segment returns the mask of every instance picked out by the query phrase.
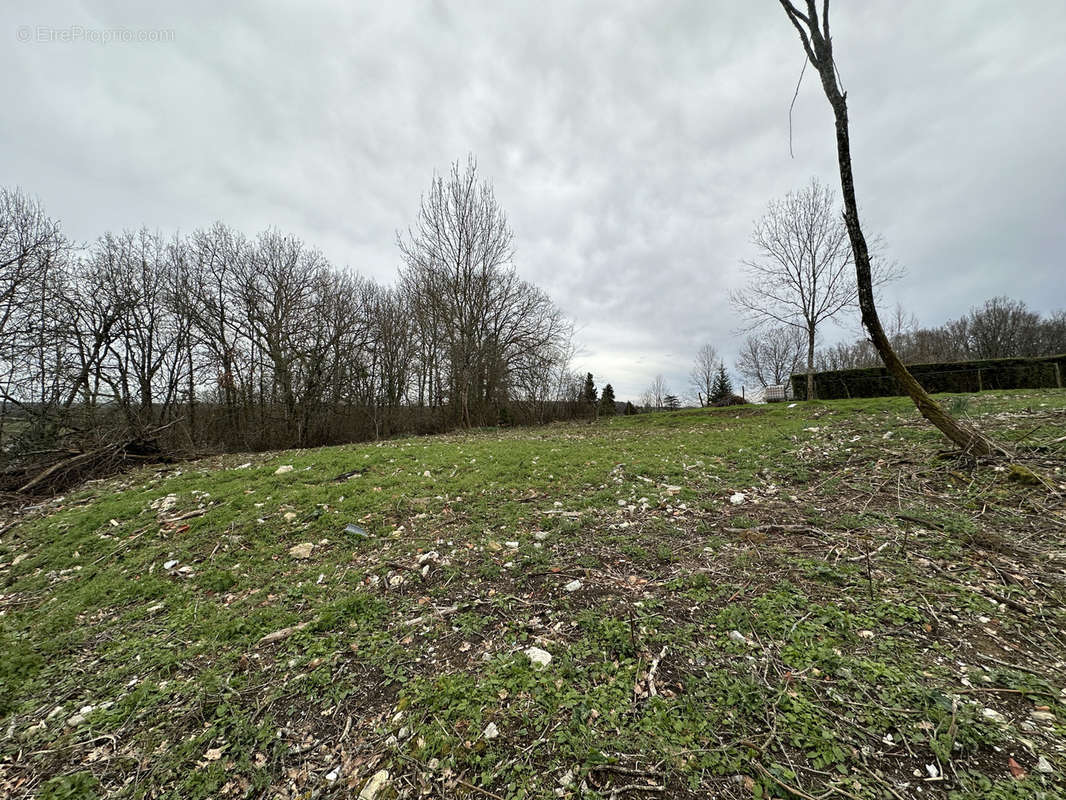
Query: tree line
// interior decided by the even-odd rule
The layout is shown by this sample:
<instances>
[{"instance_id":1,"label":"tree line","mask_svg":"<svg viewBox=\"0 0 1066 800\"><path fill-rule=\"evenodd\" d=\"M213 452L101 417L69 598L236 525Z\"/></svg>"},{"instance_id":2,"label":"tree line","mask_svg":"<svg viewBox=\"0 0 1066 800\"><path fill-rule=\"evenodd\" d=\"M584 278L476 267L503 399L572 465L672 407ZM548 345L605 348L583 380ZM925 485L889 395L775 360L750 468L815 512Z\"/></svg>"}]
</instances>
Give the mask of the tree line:
<instances>
[{"instance_id":1,"label":"tree line","mask_svg":"<svg viewBox=\"0 0 1066 800\"><path fill-rule=\"evenodd\" d=\"M1057 311L1044 316L1029 309L1024 302L1004 297L995 297L961 317L933 327L920 327L914 317L897 308L889 326L889 337L895 350L906 363L918 364L1019 357L1036 357L1066 353L1066 311ZM881 362L876 350L866 338L849 343L840 343L817 352L818 370L837 370L879 366Z\"/></svg>"},{"instance_id":2,"label":"tree line","mask_svg":"<svg viewBox=\"0 0 1066 800\"><path fill-rule=\"evenodd\" d=\"M479 180L473 158L433 180L411 229L397 239L403 263L395 285L385 286L330 263L321 252L294 236L271 229L250 237L222 223L182 236L141 230L104 234L87 246L76 246L37 201L18 189L0 189L0 438L5 459L69 450L72 440L121 438L188 449L249 450L318 445L466 426L540 422L582 414L583 377L571 373L572 325L544 292L518 276L513 261L513 233L488 184Z\"/></svg>"}]
</instances>

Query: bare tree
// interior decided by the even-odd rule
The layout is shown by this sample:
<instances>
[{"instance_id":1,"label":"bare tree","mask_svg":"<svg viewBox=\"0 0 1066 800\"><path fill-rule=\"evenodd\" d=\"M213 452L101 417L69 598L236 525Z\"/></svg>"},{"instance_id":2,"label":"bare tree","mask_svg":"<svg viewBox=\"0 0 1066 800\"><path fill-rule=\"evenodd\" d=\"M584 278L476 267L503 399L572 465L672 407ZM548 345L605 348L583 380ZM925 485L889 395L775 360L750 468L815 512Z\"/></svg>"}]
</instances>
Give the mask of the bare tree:
<instances>
[{"instance_id":1,"label":"bare tree","mask_svg":"<svg viewBox=\"0 0 1066 800\"><path fill-rule=\"evenodd\" d=\"M701 406L709 405L712 388L720 359L716 349L709 343L702 346L698 352L690 376L690 384Z\"/></svg>"},{"instance_id":2,"label":"bare tree","mask_svg":"<svg viewBox=\"0 0 1066 800\"><path fill-rule=\"evenodd\" d=\"M651 384L641 397L642 403L645 407L658 410L664 407L665 397L671 393L662 374L656 375Z\"/></svg>"},{"instance_id":3,"label":"bare tree","mask_svg":"<svg viewBox=\"0 0 1066 800\"><path fill-rule=\"evenodd\" d=\"M776 326L764 329L756 336L748 336L740 352L736 365L739 372L746 377L756 382L763 388L788 382L802 360L805 347L804 336L798 328L786 326Z\"/></svg>"},{"instance_id":4,"label":"bare tree","mask_svg":"<svg viewBox=\"0 0 1066 800\"><path fill-rule=\"evenodd\" d=\"M535 287L519 279L513 267L513 233L489 183L478 181L476 163L471 155L464 169L455 161L447 178L436 176L422 201L415 226L397 240L405 265L400 279L423 326L442 340L443 352L432 351L433 360L447 366L447 392L458 422L465 425L490 422L496 409L510 395L513 370L521 359L558 351L559 339L568 337L568 326L547 296Z\"/></svg>"},{"instance_id":5,"label":"bare tree","mask_svg":"<svg viewBox=\"0 0 1066 800\"><path fill-rule=\"evenodd\" d=\"M832 190L813 179L803 190L788 193L782 201L771 201L764 217L755 224L752 240L758 251L756 258L744 262L749 279L747 287L731 294L732 302L744 313L755 328L771 324L786 325L802 332L806 341L807 397L814 398L815 347L820 326L846 309L855 307L859 292L852 274L852 256L847 229L838 213ZM898 276L898 269L879 263L873 270L873 281L876 286Z\"/></svg>"},{"instance_id":6,"label":"bare tree","mask_svg":"<svg viewBox=\"0 0 1066 800\"><path fill-rule=\"evenodd\" d=\"M187 447L257 449L361 440L401 432L440 432L452 421L467 424L542 422L578 414L580 382L568 369L573 353L572 326L544 292L519 277L511 262L511 232L487 185L478 183L472 159L463 172L457 163L448 179L435 179L415 232L402 246L406 263L398 287L385 288L331 265L321 253L296 238L270 229L251 239L222 225L170 239L145 230L103 235L87 248L73 249L38 204L17 191L0 190L0 486L56 489L85 476L84 467ZM62 470L44 462L60 457Z\"/></svg>"},{"instance_id":7,"label":"bare tree","mask_svg":"<svg viewBox=\"0 0 1066 800\"><path fill-rule=\"evenodd\" d=\"M460 423L470 426L471 408L480 392L481 371L490 366L487 324L494 287L512 271L513 233L488 183L478 183L476 163L471 155L464 170L455 161L448 177L435 176L427 195L423 196L415 225L405 237L398 236L398 244L405 263L402 279L406 288L414 298L417 311L431 320L445 342L450 370L449 392Z\"/></svg>"},{"instance_id":8,"label":"bare tree","mask_svg":"<svg viewBox=\"0 0 1066 800\"><path fill-rule=\"evenodd\" d=\"M799 34L808 60L817 70L826 96L834 113L838 162L844 205L844 217L853 257L862 322L887 368L912 399L921 414L964 451L976 456L987 456L1003 452L1002 448L967 424L955 419L942 408L917 381L894 351L878 316L874 291L876 283L869 245L861 228L850 151L849 125L846 96L839 83L830 33L829 0L823 0L820 17L816 0L806 0L804 13L790 0L779 0L788 18Z\"/></svg>"},{"instance_id":9,"label":"bare tree","mask_svg":"<svg viewBox=\"0 0 1066 800\"><path fill-rule=\"evenodd\" d=\"M968 321L969 349L972 358L987 359L1014 357L1029 357L1041 354L1041 320L1039 315L1029 310L1024 302L1012 300L1006 297L997 297L989 300L979 309L971 310Z\"/></svg>"}]
</instances>

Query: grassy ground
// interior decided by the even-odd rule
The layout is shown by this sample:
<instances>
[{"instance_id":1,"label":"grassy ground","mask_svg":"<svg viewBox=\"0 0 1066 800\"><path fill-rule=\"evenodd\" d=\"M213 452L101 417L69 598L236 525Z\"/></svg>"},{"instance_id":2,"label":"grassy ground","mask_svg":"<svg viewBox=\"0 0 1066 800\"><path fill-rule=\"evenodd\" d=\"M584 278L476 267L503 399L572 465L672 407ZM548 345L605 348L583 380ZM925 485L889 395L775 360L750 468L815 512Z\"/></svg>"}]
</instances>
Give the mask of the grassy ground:
<instances>
[{"instance_id":1,"label":"grassy ground","mask_svg":"<svg viewBox=\"0 0 1066 800\"><path fill-rule=\"evenodd\" d=\"M1066 393L1029 391L956 399L957 408L1006 440L1048 445L1031 458L1048 482L1001 467L972 468L938 456L942 443L900 398L667 413L581 424L398 440L377 444L208 460L94 484L8 521L0 546L0 797L329 798L375 797L548 798L1054 798L1066 794L1066 591L1066 510L1051 488L1063 489ZM552 657L538 667L525 652L535 646Z\"/></svg>"}]
</instances>

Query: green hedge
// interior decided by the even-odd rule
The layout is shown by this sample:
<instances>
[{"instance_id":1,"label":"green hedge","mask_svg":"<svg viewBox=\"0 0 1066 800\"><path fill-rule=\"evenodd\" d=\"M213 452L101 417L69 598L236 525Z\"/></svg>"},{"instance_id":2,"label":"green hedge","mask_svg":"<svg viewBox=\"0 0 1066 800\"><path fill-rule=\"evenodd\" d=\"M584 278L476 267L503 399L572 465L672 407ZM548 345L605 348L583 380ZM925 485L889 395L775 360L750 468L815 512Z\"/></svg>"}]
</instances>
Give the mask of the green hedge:
<instances>
[{"instance_id":1,"label":"green hedge","mask_svg":"<svg viewBox=\"0 0 1066 800\"><path fill-rule=\"evenodd\" d=\"M1066 354L1036 358L1019 358L908 365L910 371L926 390L932 393L943 392L973 392L992 389L1045 388L1062 388L1066 379ZM814 374L815 394L818 399L835 399L900 395L904 394L897 382L884 367L821 372ZM806 399L806 374L793 374L791 378L794 395L797 399Z\"/></svg>"}]
</instances>

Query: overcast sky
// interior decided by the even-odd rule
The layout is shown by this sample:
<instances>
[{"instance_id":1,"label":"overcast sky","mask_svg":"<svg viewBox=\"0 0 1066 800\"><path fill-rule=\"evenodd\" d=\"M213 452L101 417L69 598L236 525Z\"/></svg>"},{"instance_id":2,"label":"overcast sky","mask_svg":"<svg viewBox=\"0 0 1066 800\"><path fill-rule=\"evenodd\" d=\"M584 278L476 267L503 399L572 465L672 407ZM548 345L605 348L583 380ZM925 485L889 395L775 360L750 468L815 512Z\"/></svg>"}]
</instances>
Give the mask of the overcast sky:
<instances>
[{"instance_id":1,"label":"overcast sky","mask_svg":"<svg viewBox=\"0 0 1066 800\"><path fill-rule=\"evenodd\" d=\"M696 349L710 341L732 362L741 321L727 299L742 281L739 260L751 256L750 229L770 201L816 177L837 187L831 113L809 70L795 107L790 158L788 109L803 60L799 40L775 0L444 2L68 2L6 0L0 7L0 101L0 183L34 193L75 239L90 240L106 230L140 227L186 232L221 219L250 235L270 225L300 236L335 262L387 283L400 264L394 236L411 222L431 175L473 152L514 227L518 272L547 290L576 323L582 351L574 367L613 383L620 399L636 398L658 372L681 394ZM926 324L939 323L994 295L1007 293L1041 312L1066 307L1066 90L1066 1L914 2L837 3L833 17L836 54L849 100L858 194L869 231L883 234L891 256L909 271L886 295L888 305L900 299ZM102 42L113 27L162 41ZM856 318L825 339L854 338Z\"/></svg>"}]
</instances>

